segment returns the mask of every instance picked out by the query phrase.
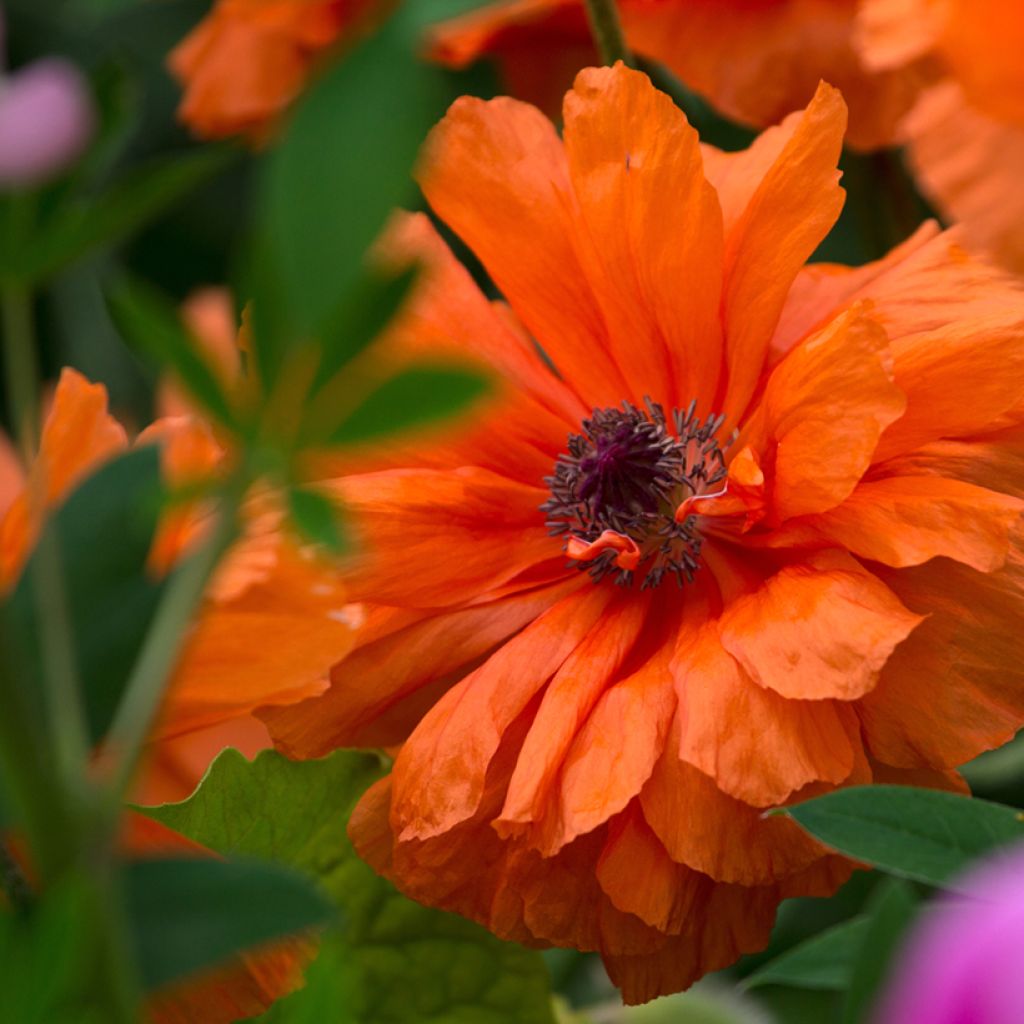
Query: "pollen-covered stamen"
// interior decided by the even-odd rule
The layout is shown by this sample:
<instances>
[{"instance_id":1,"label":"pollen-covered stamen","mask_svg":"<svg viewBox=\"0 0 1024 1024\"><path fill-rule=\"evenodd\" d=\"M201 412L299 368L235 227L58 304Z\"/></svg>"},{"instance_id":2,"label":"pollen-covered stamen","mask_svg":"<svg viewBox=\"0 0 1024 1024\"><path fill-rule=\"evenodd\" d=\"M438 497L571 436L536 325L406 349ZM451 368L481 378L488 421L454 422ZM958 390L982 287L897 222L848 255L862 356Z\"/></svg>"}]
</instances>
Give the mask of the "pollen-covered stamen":
<instances>
[{"instance_id":1,"label":"pollen-covered stamen","mask_svg":"<svg viewBox=\"0 0 1024 1024\"><path fill-rule=\"evenodd\" d=\"M675 575L679 583L691 580L698 566L702 540L696 528L696 515L677 522L674 513L684 499L714 490L726 477L725 459L715 436L724 418L712 416L703 424L695 415L695 401L685 410L674 410L669 420L661 406L647 398L644 411L625 401L620 408L595 409L591 417L582 423L582 433L569 435L567 451L558 457L553 475L545 479L553 495L541 508L547 515L547 526L553 535L566 537L566 551L574 565L589 572L596 582L615 570L617 583L631 585L637 572L643 572L643 587L657 586L668 572Z\"/></svg>"}]
</instances>

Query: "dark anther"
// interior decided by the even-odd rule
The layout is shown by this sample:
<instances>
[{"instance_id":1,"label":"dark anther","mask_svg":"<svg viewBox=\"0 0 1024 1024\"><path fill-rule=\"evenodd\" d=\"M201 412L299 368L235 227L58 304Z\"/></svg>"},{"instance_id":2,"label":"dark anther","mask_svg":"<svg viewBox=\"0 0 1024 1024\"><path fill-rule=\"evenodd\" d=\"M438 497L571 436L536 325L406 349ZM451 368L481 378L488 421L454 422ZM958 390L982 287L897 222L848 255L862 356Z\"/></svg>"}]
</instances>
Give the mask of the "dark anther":
<instances>
[{"instance_id":1,"label":"dark anther","mask_svg":"<svg viewBox=\"0 0 1024 1024\"><path fill-rule=\"evenodd\" d=\"M675 522L674 511L685 498L711 491L727 476L723 453L715 437L725 417L713 416L703 423L695 415L696 401L667 417L662 406L645 397L644 410L624 401L621 408L595 409L590 418L582 422L582 433L569 435L566 452L558 457L553 474L545 479L552 497L542 505L551 534L592 544L608 529L635 541L641 552L642 587L658 586L667 574L673 574L680 584L691 580L698 566L702 540L693 515L682 523ZM572 562L598 581L614 571L618 584L632 585L635 572L615 566L616 551L608 550L589 560Z\"/></svg>"}]
</instances>

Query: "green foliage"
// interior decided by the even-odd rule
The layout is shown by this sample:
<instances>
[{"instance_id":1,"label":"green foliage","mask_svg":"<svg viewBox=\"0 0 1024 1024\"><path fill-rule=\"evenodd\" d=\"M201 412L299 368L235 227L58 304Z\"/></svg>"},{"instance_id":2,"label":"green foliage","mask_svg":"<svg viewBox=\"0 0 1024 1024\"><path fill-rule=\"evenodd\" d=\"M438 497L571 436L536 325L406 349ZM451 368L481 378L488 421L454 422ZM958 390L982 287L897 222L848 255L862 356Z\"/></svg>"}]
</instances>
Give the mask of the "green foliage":
<instances>
[{"instance_id":1,"label":"green foliage","mask_svg":"<svg viewBox=\"0 0 1024 1024\"><path fill-rule=\"evenodd\" d=\"M811 834L835 850L899 876L944 887L974 859L1006 844L1024 839L1024 816L1014 808L944 792L910 787L875 785L842 789L786 809L786 813Z\"/></svg>"},{"instance_id":2,"label":"green foliage","mask_svg":"<svg viewBox=\"0 0 1024 1024\"><path fill-rule=\"evenodd\" d=\"M291 488L287 494L292 521L306 539L324 547L330 552L339 553L345 549L347 544L342 525L341 511L329 497L321 492L303 488Z\"/></svg>"},{"instance_id":3,"label":"green foliage","mask_svg":"<svg viewBox=\"0 0 1024 1024\"><path fill-rule=\"evenodd\" d=\"M129 918L133 929L139 967L145 987L154 989L221 962L237 952L328 922L334 914L330 904L305 876L292 869L270 862L191 857L179 859L139 860L128 865L124 874Z\"/></svg>"},{"instance_id":4,"label":"green foliage","mask_svg":"<svg viewBox=\"0 0 1024 1024\"><path fill-rule=\"evenodd\" d=\"M422 365L409 368L386 380L358 406L335 431L330 438L331 443L339 444L370 439L424 425L455 413L466 407L486 392L486 381L477 374L461 369Z\"/></svg>"},{"instance_id":5,"label":"green foliage","mask_svg":"<svg viewBox=\"0 0 1024 1024\"><path fill-rule=\"evenodd\" d=\"M346 821L363 790L383 773L380 760L372 755L340 751L317 761L291 762L274 752L262 752L251 763L235 750L226 750L216 759L196 793L184 803L144 809L145 813L197 841L222 853L271 858L313 874L341 908L344 921L334 953L352 967L340 983L353 985L353 1016L357 1024L542 1024L552 1021L545 968L536 953L498 940L467 920L423 907L403 897L357 857L346 835ZM270 1017L271 1021L292 1024L292 1017ZM309 1012L297 998L295 1014ZM311 999L332 998L317 989Z\"/></svg>"},{"instance_id":6,"label":"green foliage","mask_svg":"<svg viewBox=\"0 0 1024 1024\"><path fill-rule=\"evenodd\" d=\"M163 586L145 569L163 498L158 448L146 445L108 462L76 489L50 519L46 528L56 537L64 571L72 637L92 739L99 740L109 725L160 598ZM41 641L32 581L34 553L6 607L12 637L21 642L8 656L18 658L23 690L38 703L43 689Z\"/></svg>"},{"instance_id":7,"label":"green foliage","mask_svg":"<svg viewBox=\"0 0 1024 1024\"><path fill-rule=\"evenodd\" d=\"M172 370L188 391L215 420L230 429L237 429L237 422L224 390L210 366L200 353L197 343L185 327L175 309L153 289L141 282L123 278L108 288L108 304L113 318L125 340Z\"/></svg>"},{"instance_id":8,"label":"green foliage","mask_svg":"<svg viewBox=\"0 0 1024 1024\"><path fill-rule=\"evenodd\" d=\"M849 984L853 962L867 929L868 921L861 917L856 917L826 930L800 943L762 966L746 978L743 984L748 989L766 985L786 985L804 988L831 990L842 990Z\"/></svg>"}]
</instances>

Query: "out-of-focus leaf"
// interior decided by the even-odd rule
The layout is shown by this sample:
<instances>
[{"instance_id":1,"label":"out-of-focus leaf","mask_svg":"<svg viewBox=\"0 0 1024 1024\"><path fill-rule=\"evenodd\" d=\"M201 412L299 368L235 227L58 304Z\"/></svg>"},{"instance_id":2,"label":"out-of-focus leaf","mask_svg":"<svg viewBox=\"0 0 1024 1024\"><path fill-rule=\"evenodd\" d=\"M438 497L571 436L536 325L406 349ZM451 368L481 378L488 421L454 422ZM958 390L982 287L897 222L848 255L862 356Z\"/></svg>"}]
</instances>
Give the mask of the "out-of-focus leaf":
<instances>
[{"instance_id":1,"label":"out-of-focus leaf","mask_svg":"<svg viewBox=\"0 0 1024 1024\"><path fill-rule=\"evenodd\" d=\"M617 1017L618 1024L772 1024L772 1019L751 998L736 990L712 983L704 983L686 992L656 999L644 1005L623 1008L621 1015Z\"/></svg>"},{"instance_id":2,"label":"out-of-focus leaf","mask_svg":"<svg viewBox=\"0 0 1024 1024\"><path fill-rule=\"evenodd\" d=\"M363 273L365 255L392 211L416 198L410 171L427 129L441 116L450 96L444 73L417 58L421 38L402 11L372 37L346 56L309 91L297 108L283 140L272 155L265 188L263 260L281 280L279 300L287 312L258 312L254 319L254 345L263 381L273 381L286 346L321 337ZM269 300L257 287L253 298L256 307Z\"/></svg>"},{"instance_id":3,"label":"out-of-focus leaf","mask_svg":"<svg viewBox=\"0 0 1024 1024\"><path fill-rule=\"evenodd\" d=\"M331 435L329 443L340 444L361 441L417 427L462 411L487 391L488 385L484 378L467 370L449 367L433 367L424 365L411 367L386 380L359 405Z\"/></svg>"},{"instance_id":4,"label":"out-of-focus leaf","mask_svg":"<svg viewBox=\"0 0 1024 1024\"><path fill-rule=\"evenodd\" d=\"M112 318L126 341L169 368L193 397L221 424L231 430L237 429L235 416L222 387L211 367L200 353L197 343L182 323L175 309L153 289L141 282L122 278L109 288L107 299Z\"/></svg>"},{"instance_id":5,"label":"out-of-focus leaf","mask_svg":"<svg viewBox=\"0 0 1024 1024\"><path fill-rule=\"evenodd\" d=\"M261 752L251 763L235 750L226 750L214 762L196 793L184 803L142 809L145 814L219 852L268 857L315 874L343 912L342 947L352 967L355 989L351 1005L355 1021L364 1024L553 1024L546 971L537 953L497 940L483 929L459 917L425 908L403 897L357 857L346 835L347 820L359 796L383 771L379 758L345 750L316 761L292 762L273 751Z\"/></svg>"},{"instance_id":6,"label":"out-of-focus leaf","mask_svg":"<svg viewBox=\"0 0 1024 1024\"><path fill-rule=\"evenodd\" d=\"M307 539L324 547L332 553L339 553L345 549L346 541L342 528L341 511L328 496L320 492L302 488L291 488L288 493L289 508L294 524Z\"/></svg>"},{"instance_id":7,"label":"out-of-focus leaf","mask_svg":"<svg viewBox=\"0 0 1024 1024\"><path fill-rule=\"evenodd\" d=\"M124 870L126 898L142 979L150 990L226 960L234 953L329 922L334 913L330 904L302 873L271 862L220 860L213 858L194 857L178 859L156 859L133 862Z\"/></svg>"},{"instance_id":8,"label":"out-of-focus leaf","mask_svg":"<svg viewBox=\"0 0 1024 1024\"><path fill-rule=\"evenodd\" d=\"M72 635L92 739L99 740L109 725L160 598L163 586L147 572L146 566L163 498L158 448L145 445L106 464L84 481L51 517L46 528L56 534L65 583ZM32 563L31 559L7 605L11 635L19 641L22 671L32 681L31 696L38 700L42 690L42 655L32 589Z\"/></svg>"},{"instance_id":9,"label":"out-of-focus leaf","mask_svg":"<svg viewBox=\"0 0 1024 1024\"><path fill-rule=\"evenodd\" d=\"M893 955L915 914L919 901L912 888L906 883L896 879L889 879L876 889L866 910L866 925L852 969L847 996L843 1010L842 1024L857 1024L868 1019L867 1013L874 1001L887 974L893 968Z\"/></svg>"},{"instance_id":10,"label":"out-of-focus leaf","mask_svg":"<svg viewBox=\"0 0 1024 1024\"><path fill-rule=\"evenodd\" d=\"M325 939L315 960L306 972L305 983L300 989L274 1004L268 1012L257 1018L251 1024L359 1024L355 1011L356 994L358 989L358 974L346 943L333 933Z\"/></svg>"},{"instance_id":11,"label":"out-of-focus leaf","mask_svg":"<svg viewBox=\"0 0 1024 1024\"><path fill-rule=\"evenodd\" d=\"M225 165L230 154L227 149L207 149L195 154L173 156L134 170L97 197L82 198L66 204L48 220L31 245L20 253L16 264L1 269L26 281L37 281L49 276L95 247L118 242L143 226Z\"/></svg>"},{"instance_id":12,"label":"out-of-focus leaf","mask_svg":"<svg viewBox=\"0 0 1024 1024\"><path fill-rule=\"evenodd\" d=\"M828 929L800 943L762 966L744 980L743 985L747 989L767 985L782 985L821 990L844 990L849 982L853 964L868 926L867 919L859 916Z\"/></svg>"},{"instance_id":13,"label":"out-of-focus leaf","mask_svg":"<svg viewBox=\"0 0 1024 1024\"><path fill-rule=\"evenodd\" d=\"M889 873L947 888L951 878L963 871L972 860L1003 845L1024 839L1024 814L1014 808L945 792L911 787L873 785L839 790L785 809L797 823L828 846L859 861L869 863Z\"/></svg>"}]
</instances>

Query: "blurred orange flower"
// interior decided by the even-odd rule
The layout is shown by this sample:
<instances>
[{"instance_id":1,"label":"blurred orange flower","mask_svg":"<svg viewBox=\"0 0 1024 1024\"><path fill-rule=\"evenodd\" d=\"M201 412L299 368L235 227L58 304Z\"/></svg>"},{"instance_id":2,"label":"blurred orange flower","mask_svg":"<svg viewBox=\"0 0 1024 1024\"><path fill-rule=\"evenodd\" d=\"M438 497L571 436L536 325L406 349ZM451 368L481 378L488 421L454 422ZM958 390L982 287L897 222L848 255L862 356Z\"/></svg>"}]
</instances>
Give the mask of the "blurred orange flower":
<instances>
[{"instance_id":1,"label":"blurred orange flower","mask_svg":"<svg viewBox=\"0 0 1024 1024\"><path fill-rule=\"evenodd\" d=\"M858 0L619 0L618 6L627 43L642 57L659 61L729 118L757 127L773 124L810 101L821 78L839 87L849 107L848 142L862 149L891 143L898 120L907 111L927 73L927 61L911 62L898 68L870 69L853 47L853 30ZM576 69L597 62L582 0L500 0L441 25L431 35L430 50L437 59L458 68L485 54L498 58L509 92L555 113Z\"/></svg>"},{"instance_id":2,"label":"blurred orange flower","mask_svg":"<svg viewBox=\"0 0 1024 1024\"><path fill-rule=\"evenodd\" d=\"M926 58L941 68L942 77L922 95L901 129L912 168L922 189L947 217L962 224L968 237L1015 271L1024 272L1024 111L1024 6L1013 0L863 0L859 26L861 49L866 63L882 72L898 70Z\"/></svg>"},{"instance_id":3,"label":"blurred orange flower","mask_svg":"<svg viewBox=\"0 0 1024 1024\"><path fill-rule=\"evenodd\" d=\"M301 92L321 55L358 26L371 8L380 6L379 0L217 0L213 10L169 56L170 68L186 90L178 116L196 134L209 139L243 134L262 141L280 114Z\"/></svg>"},{"instance_id":4,"label":"blurred orange flower","mask_svg":"<svg viewBox=\"0 0 1024 1024\"><path fill-rule=\"evenodd\" d=\"M353 652L335 667L325 695L258 715L290 756L317 757L339 746L403 744L390 776L366 793L349 828L361 855L413 898L472 917L506 939L599 951L628 1003L674 991L766 943L780 899L834 891L851 869L788 821L762 812L835 787L880 780L962 789L954 767L1013 736L1024 722L1020 521L1024 503L1024 289L929 225L881 262L858 269L804 265L842 207L837 168L846 112L838 91L822 85L809 105L735 155L703 147L680 111L641 74L618 67L582 71L564 103L564 141L540 111L511 99L460 99L430 137L419 180L431 205L480 258L507 302L488 302L421 214L396 225L392 244L425 254L429 267L415 312L395 328L409 347L486 362L505 384L468 426L385 450L379 462L333 483L364 546L344 582L366 611Z\"/></svg>"}]
</instances>

